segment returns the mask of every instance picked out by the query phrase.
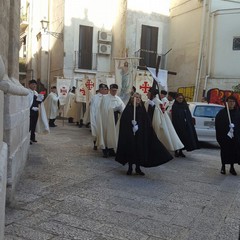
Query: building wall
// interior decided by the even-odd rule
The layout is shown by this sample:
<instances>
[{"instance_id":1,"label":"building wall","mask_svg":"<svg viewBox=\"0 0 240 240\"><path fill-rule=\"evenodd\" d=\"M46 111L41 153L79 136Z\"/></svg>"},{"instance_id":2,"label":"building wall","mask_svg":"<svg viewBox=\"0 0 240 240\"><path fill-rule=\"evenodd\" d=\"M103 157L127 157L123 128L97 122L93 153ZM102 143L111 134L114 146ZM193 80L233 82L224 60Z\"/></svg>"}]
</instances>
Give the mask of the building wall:
<instances>
[{"instance_id":1,"label":"building wall","mask_svg":"<svg viewBox=\"0 0 240 240\"><path fill-rule=\"evenodd\" d=\"M218 88L222 90L230 90L239 83L240 77L240 71L238 65L240 57L240 51L233 51L233 36L239 36L240 4L235 1L211 0L198 1L198 0L187 1L179 0L172 0L171 5L169 47L173 48L172 52L168 57L167 69L178 72L176 76L169 76L169 90L176 90L179 88L188 88L192 86L195 90L194 92L195 100L201 100L202 96L206 96L208 91L214 88Z\"/></svg>"},{"instance_id":2,"label":"building wall","mask_svg":"<svg viewBox=\"0 0 240 240\"><path fill-rule=\"evenodd\" d=\"M169 90L175 91L181 87L190 87L195 85L196 74L197 70L200 42L201 27L202 11L202 6L198 0L184 1L186 0L180 0L176 1L172 1L170 12L170 22L169 39L168 48L173 50L167 55L167 68L169 71L173 71L177 73L177 75L168 75L168 84Z\"/></svg>"},{"instance_id":3,"label":"building wall","mask_svg":"<svg viewBox=\"0 0 240 240\"><path fill-rule=\"evenodd\" d=\"M19 44L19 35L20 3L19 1L9 0L0 0L0 6L2 14L0 16L0 99L0 177L0 239L3 239L4 218L5 206L5 197L6 185L7 187L7 191L6 195L8 203L14 204L14 192L20 175L23 169L28 156L29 140L28 121L29 117L28 98L27 99L28 90L21 85L18 80L18 70L19 66L18 62Z\"/></svg>"}]
</instances>

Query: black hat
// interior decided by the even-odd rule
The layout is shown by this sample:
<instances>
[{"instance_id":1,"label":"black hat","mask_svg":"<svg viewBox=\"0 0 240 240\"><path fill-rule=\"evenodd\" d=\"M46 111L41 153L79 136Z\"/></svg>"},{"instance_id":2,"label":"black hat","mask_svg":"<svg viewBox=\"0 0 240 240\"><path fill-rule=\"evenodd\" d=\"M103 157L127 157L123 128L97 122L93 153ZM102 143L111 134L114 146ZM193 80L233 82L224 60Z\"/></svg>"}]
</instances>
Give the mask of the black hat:
<instances>
[{"instance_id":1,"label":"black hat","mask_svg":"<svg viewBox=\"0 0 240 240\"><path fill-rule=\"evenodd\" d=\"M161 94L166 95L167 95L167 91L163 90L161 90Z\"/></svg>"},{"instance_id":2,"label":"black hat","mask_svg":"<svg viewBox=\"0 0 240 240\"><path fill-rule=\"evenodd\" d=\"M33 79L29 81L29 84L37 84L37 81Z\"/></svg>"},{"instance_id":3,"label":"black hat","mask_svg":"<svg viewBox=\"0 0 240 240\"><path fill-rule=\"evenodd\" d=\"M101 83L100 85L99 83L99 89L106 88L108 89L108 86L105 84Z\"/></svg>"},{"instance_id":4,"label":"black hat","mask_svg":"<svg viewBox=\"0 0 240 240\"><path fill-rule=\"evenodd\" d=\"M174 98L176 97L176 92L170 92L169 91L168 96L172 96L170 97Z\"/></svg>"},{"instance_id":5,"label":"black hat","mask_svg":"<svg viewBox=\"0 0 240 240\"><path fill-rule=\"evenodd\" d=\"M149 89L149 91L150 93L155 96L156 95L159 93L158 90L152 87Z\"/></svg>"},{"instance_id":6,"label":"black hat","mask_svg":"<svg viewBox=\"0 0 240 240\"><path fill-rule=\"evenodd\" d=\"M111 84L110 87L110 89L118 89L118 85L116 84Z\"/></svg>"}]
</instances>

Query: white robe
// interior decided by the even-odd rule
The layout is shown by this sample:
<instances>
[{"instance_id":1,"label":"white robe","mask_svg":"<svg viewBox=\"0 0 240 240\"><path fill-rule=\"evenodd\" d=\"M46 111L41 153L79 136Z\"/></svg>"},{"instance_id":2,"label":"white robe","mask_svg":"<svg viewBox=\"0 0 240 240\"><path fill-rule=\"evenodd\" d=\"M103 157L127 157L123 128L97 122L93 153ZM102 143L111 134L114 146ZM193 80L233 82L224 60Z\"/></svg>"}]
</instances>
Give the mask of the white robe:
<instances>
[{"instance_id":1,"label":"white robe","mask_svg":"<svg viewBox=\"0 0 240 240\"><path fill-rule=\"evenodd\" d=\"M102 100L100 104L99 111L99 116L96 120L97 130L97 146L101 148L102 149L108 148L112 148L116 151L118 138L117 128L115 124L114 113L114 108L118 107L118 111L122 113L125 107L125 105L119 96L112 96L111 94L107 94L102 97Z\"/></svg>"},{"instance_id":2,"label":"white robe","mask_svg":"<svg viewBox=\"0 0 240 240\"><path fill-rule=\"evenodd\" d=\"M103 95L104 94L99 93L95 95L94 95L91 100L90 107L90 118L91 128L91 132L93 137L96 138L97 134L97 122L96 120L99 116L99 111L100 105Z\"/></svg>"},{"instance_id":3,"label":"white robe","mask_svg":"<svg viewBox=\"0 0 240 240\"><path fill-rule=\"evenodd\" d=\"M161 100L155 98L152 101L155 103L155 107L153 115L152 124L154 130L158 138L164 145L169 151L173 151L184 148L184 146L178 136L167 113L163 113L161 109L160 104L162 104ZM145 101L145 107L147 111L148 109L149 101Z\"/></svg>"},{"instance_id":4,"label":"white robe","mask_svg":"<svg viewBox=\"0 0 240 240\"><path fill-rule=\"evenodd\" d=\"M51 131L49 131L49 126L47 117L44 105L42 102L40 105L39 103L39 114L37 123L36 128L36 132L40 134L47 134Z\"/></svg>"},{"instance_id":5,"label":"white robe","mask_svg":"<svg viewBox=\"0 0 240 240\"><path fill-rule=\"evenodd\" d=\"M58 102L59 98L56 93L51 92L47 97L44 102L45 110L46 110L46 114L48 119L56 119L56 118L58 115Z\"/></svg>"}]
</instances>

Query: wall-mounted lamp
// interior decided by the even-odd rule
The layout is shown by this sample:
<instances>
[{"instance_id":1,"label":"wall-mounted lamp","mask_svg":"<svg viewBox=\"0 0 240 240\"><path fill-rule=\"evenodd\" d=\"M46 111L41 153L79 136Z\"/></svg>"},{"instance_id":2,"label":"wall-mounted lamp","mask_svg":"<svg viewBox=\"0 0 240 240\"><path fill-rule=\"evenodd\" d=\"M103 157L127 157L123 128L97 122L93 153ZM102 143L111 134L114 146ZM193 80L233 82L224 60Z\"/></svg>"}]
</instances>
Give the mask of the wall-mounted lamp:
<instances>
[{"instance_id":1,"label":"wall-mounted lamp","mask_svg":"<svg viewBox=\"0 0 240 240\"><path fill-rule=\"evenodd\" d=\"M42 29L43 29L45 33L49 34L58 39L64 40L63 39L63 33L53 32L47 31L49 22L50 21L44 20L39 21L41 22Z\"/></svg>"}]
</instances>

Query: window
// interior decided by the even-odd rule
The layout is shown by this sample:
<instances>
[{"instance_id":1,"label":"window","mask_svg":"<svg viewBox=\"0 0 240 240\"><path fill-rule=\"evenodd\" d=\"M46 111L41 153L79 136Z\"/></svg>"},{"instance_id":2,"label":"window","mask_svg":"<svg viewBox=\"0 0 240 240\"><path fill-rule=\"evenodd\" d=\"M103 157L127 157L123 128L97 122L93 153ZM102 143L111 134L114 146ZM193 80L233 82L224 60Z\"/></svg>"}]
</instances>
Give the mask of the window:
<instances>
[{"instance_id":1,"label":"window","mask_svg":"<svg viewBox=\"0 0 240 240\"><path fill-rule=\"evenodd\" d=\"M223 107L213 106L198 106L195 108L194 115L194 116L198 117L215 118L217 114L222 108Z\"/></svg>"},{"instance_id":2,"label":"window","mask_svg":"<svg viewBox=\"0 0 240 240\"><path fill-rule=\"evenodd\" d=\"M157 56L158 36L158 28L145 25L142 25L141 38L141 48L140 57L142 58L140 61L140 66L155 67L156 65Z\"/></svg>"},{"instance_id":3,"label":"window","mask_svg":"<svg viewBox=\"0 0 240 240\"><path fill-rule=\"evenodd\" d=\"M240 50L240 37L234 37L233 40L233 50Z\"/></svg>"},{"instance_id":4,"label":"window","mask_svg":"<svg viewBox=\"0 0 240 240\"><path fill-rule=\"evenodd\" d=\"M80 25L79 36L79 43L78 68L83 69L92 69L92 49L93 31L93 27Z\"/></svg>"}]
</instances>

